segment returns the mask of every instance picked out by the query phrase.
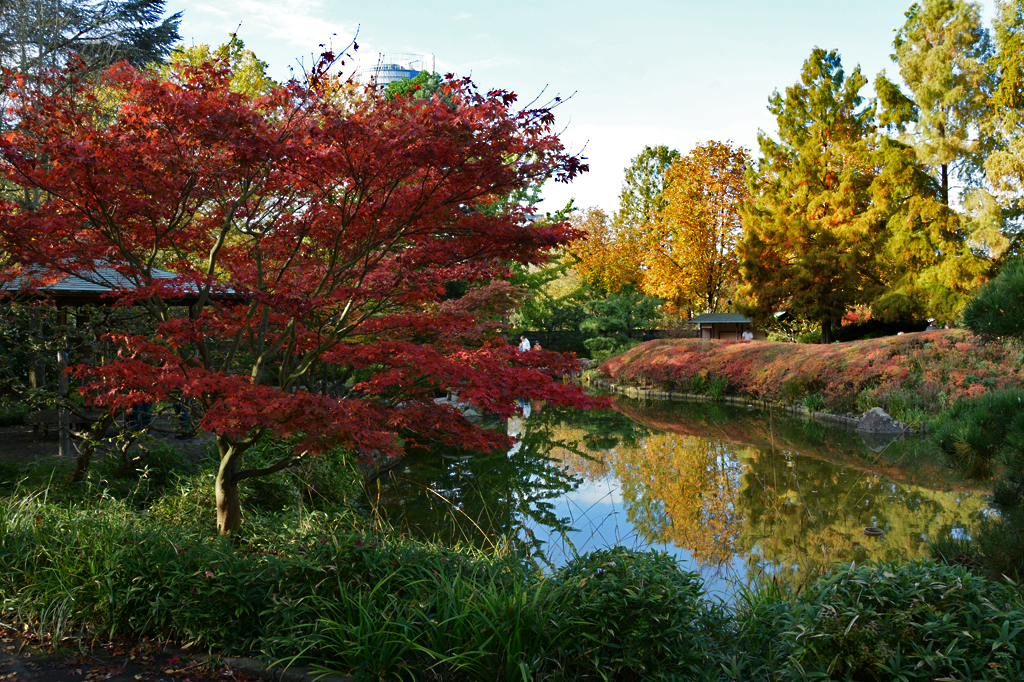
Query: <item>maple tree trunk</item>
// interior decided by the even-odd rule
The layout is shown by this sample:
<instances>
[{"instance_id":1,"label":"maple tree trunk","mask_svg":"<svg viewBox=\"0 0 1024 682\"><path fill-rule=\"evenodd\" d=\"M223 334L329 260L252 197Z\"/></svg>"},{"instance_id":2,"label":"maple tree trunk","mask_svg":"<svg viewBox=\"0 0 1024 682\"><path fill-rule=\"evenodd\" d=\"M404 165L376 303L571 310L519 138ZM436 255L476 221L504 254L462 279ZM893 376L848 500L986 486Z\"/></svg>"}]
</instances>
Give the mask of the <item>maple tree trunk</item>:
<instances>
[{"instance_id":1,"label":"maple tree trunk","mask_svg":"<svg viewBox=\"0 0 1024 682\"><path fill-rule=\"evenodd\" d=\"M118 412L107 411L89 427L89 437L80 444L79 451L69 482L73 484L83 481L93 455L100 439L104 437L108 429L113 424Z\"/></svg>"},{"instance_id":2,"label":"maple tree trunk","mask_svg":"<svg viewBox=\"0 0 1024 682\"><path fill-rule=\"evenodd\" d=\"M829 344L832 342L831 333L832 322L831 318L827 317L822 319L821 328L821 337L820 344Z\"/></svg>"},{"instance_id":3,"label":"maple tree trunk","mask_svg":"<svg viewBox=\"0 0 1024 682\"><path fill-rule=\"evenodd\" d=\"M242 453L237 447L218 436L217 441L220 458L220 464L215 484L218 529L221 535L227 535L237 532L240 527L241 522L240 501L237 481L235 477L240 470Z\"/></svg>"}]
</instances>

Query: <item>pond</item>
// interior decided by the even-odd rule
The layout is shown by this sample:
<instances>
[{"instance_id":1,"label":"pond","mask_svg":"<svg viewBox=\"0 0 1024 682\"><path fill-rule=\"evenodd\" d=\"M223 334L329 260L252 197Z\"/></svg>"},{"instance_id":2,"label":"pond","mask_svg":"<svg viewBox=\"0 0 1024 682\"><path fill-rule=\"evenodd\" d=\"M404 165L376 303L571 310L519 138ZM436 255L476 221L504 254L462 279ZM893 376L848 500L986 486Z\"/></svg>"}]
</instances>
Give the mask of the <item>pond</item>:
<instances>
[{"instance_id":1,"label":"pond","mask_svg":"<svg viewBox=\"0 0 1024 682\"><path fill-rule=\"evenodd\" d=\"M445 451L410 456L372 487L373 506L391 527L423 539L493 547L502 541L554 568L582 552L617 545L638 549L655 548L673 554L684 568L701 572L711 593L723 594L761 574L794 586L836 562L924 558L929 537L967 535L976 519L990 512L984 490L953 480L947 470L930 460L920 440L867 440L855 432L770 412L716 404L641 402L616 396L616 410L601 412L574 411L535 404L525 406L524 415L495 426L520 439L509 451L487 454ZM870 537L863 532L870 525L884 530L884 536Z\"/></svg>"}]
</instances>

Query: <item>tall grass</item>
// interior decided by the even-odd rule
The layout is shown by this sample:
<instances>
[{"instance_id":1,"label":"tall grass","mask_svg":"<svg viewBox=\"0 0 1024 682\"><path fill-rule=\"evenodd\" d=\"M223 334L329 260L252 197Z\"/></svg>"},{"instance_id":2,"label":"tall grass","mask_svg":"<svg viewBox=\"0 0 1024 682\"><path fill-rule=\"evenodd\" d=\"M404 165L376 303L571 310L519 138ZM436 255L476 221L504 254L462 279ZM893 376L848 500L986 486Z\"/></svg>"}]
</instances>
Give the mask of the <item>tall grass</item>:
<instances>
[{"instance_id":1,"label":"tall grass","mask_svg":"<svg viewBox=\"0 0 1024 682\"><path fill-rule=\"evenodd\" d=\"M256 656L283 666L299 664L371 680L705 680L920 679L939 674L962 679L1011 679L1022 672L1021 597L1010 587L978 578L959 567L929 564L840 567L796 594L775 581L744 589L730 609L707 597L700 576L682 570L668 555L618 547L577 556L561 568L545 570L526 558L515 540L495 541L484 549L414 541L328 500L332 494L347 494L349 475L337 477L329 470L298 472L249 491L261 504L248 504L243 534L229 541L217 536L213 523L210 470L188 471L169 453L162 453L128 479L113 480L100 465L88 483L72 490L18 489L0 500L0 616L51 642L147 636L226 654ZM314 485L328 494L302 492Z\"/></svg>"},{"instance_id":2,"label":"tall grass","mask_svg":"<svg viewBox=\"0 0 1024 682\"><path fill-rule=\"evenodd\" d=\"M700 577L684 571L667 555L614 548L581 556L550 573L514 554L409 541L362 530L360 520L316 511L250 517L247 537L227 542L199 527L168 523L161 516L102 495L90 500L56 501L43 492L9 496L0 505L0 609L8 622L16 621L49 640L149 636L186 642L228 654L243 654L371 679L504 680L680 679L689 680L933 679L1012 679L1024 673L1024 649L1017 641L1024 627L1020 593L957 568L927 563L837 568L798 595L772 583L742 591L731 612L706 597Z\"/></svg>"}]
</instances>

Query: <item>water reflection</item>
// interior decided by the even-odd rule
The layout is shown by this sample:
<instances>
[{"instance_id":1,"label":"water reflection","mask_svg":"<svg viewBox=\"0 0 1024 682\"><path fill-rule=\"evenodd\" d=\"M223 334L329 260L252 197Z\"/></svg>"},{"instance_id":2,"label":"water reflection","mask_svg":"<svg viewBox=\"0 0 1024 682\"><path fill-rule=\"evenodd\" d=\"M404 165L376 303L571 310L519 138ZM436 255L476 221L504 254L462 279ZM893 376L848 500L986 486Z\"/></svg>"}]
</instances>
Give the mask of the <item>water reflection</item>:
<instances>
[{"instance_id":1,"label":"water reflection","mask_svg":"<svg viewBox=\"0 0 1024 682\"><path fill-rule=\"evenodd\" d=\"M709 577L730 578L765 572L785 581L799 581L833 562L922 557L927 537L963 531L986 509L985 498L976 491L957 489L945 470L930 461L917 441L896 442L875 453L857 434L800 420L703 404L643 404L619 399L619 412L579 412L534 405L502 426L519 441L506 453L435 453L407 460L380 493L380 510L392 525L421 537L486 545L510 537L520 550L559 564L575 553L615 544L665 549ZM887 533L881 539L864 536L864 526L878 526Z\"/></svg>"}]
</instances>

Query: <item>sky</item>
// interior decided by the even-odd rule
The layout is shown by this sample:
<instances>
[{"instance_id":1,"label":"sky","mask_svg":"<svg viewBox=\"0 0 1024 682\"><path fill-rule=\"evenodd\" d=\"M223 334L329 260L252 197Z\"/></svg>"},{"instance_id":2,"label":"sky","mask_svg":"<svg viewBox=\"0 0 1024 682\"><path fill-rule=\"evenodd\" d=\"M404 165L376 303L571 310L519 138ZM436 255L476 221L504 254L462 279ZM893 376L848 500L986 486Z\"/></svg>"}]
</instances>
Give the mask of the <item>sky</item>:
<instances>
[{"instance_id":1,"label":"sky","mask_svg":"<svg viewBox=\"0 0 1024 682\"><path fill-rule=\"evenodd\" d=\"M574 197L577 207L599 206L612 214L618 207L623 171L645 145L664 144L685 153L701 142L730 140L756 153L758 130L775 133L775 120L766 109L769 96L795 83L812 48L838 49L847 72L859 65L870 82L884 68L891 79L898 80L898 67L890 60L895 29L902 25L911 0L771 0L652 0L568 2L559 0L506 2L432 0L420 2L305 0L167 0L168 13L183 11L180 32L185 44L222 44L233 31L269 66L271 75L281 80L310 63L322 44L340 51L357 35L357 59L376 63L379 52L433 53L437 72L471 76L481 89L500 88L516 92L523 104L563 98L554 113L567 150L586 157L591 170L569 185L547 183L541 208L552 212ZM986 24L992 19L992 0L982 3Z\"/></svg>"}]
</instances>

